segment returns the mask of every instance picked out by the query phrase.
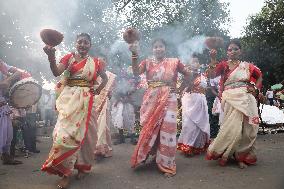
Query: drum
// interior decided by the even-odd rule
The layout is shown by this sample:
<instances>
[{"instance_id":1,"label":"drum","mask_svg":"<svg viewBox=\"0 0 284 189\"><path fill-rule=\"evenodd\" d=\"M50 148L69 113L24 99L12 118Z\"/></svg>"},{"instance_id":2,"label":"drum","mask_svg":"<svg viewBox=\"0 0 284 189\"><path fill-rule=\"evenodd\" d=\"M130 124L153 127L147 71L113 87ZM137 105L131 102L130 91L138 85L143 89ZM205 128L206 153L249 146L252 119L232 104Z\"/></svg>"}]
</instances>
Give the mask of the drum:
<instances>
[{"instance_id":1,"label":"drum","mask_svg":"<svg viewBox=\"0 0 284 189\"><path fill-rule=\"evenodd\" d=\"M37 81L30 77L29 77L16 82L16 83L13 84L9 91L9 100L11 105L16 108L26 108L31 106L38 102L42 94L42 88L38 83Z\"/></svg>"}]
</instances>

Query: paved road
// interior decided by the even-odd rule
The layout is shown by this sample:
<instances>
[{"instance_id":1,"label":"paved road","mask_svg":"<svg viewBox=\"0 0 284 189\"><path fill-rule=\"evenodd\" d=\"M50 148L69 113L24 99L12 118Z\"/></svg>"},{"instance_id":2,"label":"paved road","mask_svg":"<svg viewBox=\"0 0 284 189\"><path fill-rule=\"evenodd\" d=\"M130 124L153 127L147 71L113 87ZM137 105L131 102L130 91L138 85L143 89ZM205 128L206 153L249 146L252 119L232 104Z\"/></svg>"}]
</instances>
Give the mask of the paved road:
<instances>
[{"instance_id":1,"label":"paved road","mask_svg":"<svg viewBox=\"0 0 284 189\"><path fill-rule=\"evenodd\" d=\"M155 164L148 164L135 170L131 169L129 165L129 159L134 147L129 144L125 144L114 147L114 157L97 161L92 173L87 177L82 180L78 181L74 179L71 184L70 189L168 189L284 189L284 134L271 135L259 136L257 140L258 144L258 165L252 166L245 170L239 169L236 164L230 164L226 167L218 167L217 162L204 160L204 155L191 158L186 158L178 153L177 158L177 175L172 178L164 178L157 169ZM51 138L40 138L41 142L38 146L41 151L41 154L36 154L29 158L19 158L24 161L24 165L12 166L8 166L0 165L0 189L55 189L58 177L45 174L39 170L47 155L51 144Z\"/></svg>"}]
</instances>

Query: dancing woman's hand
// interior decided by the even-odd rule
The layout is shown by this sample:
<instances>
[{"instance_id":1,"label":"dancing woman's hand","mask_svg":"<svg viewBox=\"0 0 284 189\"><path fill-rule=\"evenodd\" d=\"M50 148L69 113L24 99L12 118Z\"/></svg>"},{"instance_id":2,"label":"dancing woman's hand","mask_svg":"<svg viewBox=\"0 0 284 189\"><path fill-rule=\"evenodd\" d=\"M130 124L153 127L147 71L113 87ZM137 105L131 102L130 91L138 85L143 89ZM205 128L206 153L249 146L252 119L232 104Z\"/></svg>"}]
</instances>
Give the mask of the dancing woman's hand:
<instances>
[{"instance_id":1,"label":"dancing woman's hand","mask_svg":"<svg viewBox=\"0 0 284 189\"><path fill-rule=\"evenodd\" d=\"M55 53L56 49L54 47L47 45L43 48L44 51L47 55L49 60L55 60Z\"/></svg>"},{"instance_id":2,"label":"dancing woman's hand","mask_svg":"<svg viewBox=\"0 0 284 189\"><path fill-rule=\"evenodd\" d=\"M139 50L139 43L140 42L136 41L133 43L129 44L129 50L133 53L131 54L137 55Z\"/></svg>"},{"instance_id":3,"label":"dancing woman's hand","mask_svg":"<svg viewBox=\"0 0 284 189\"><path fill-rule=\"evenodd\" d=\"M217 50L215 49L211 49L209 53L211 60L212 62L212 60L216 61L217 54Z\"/></svg>"}]
</instances>

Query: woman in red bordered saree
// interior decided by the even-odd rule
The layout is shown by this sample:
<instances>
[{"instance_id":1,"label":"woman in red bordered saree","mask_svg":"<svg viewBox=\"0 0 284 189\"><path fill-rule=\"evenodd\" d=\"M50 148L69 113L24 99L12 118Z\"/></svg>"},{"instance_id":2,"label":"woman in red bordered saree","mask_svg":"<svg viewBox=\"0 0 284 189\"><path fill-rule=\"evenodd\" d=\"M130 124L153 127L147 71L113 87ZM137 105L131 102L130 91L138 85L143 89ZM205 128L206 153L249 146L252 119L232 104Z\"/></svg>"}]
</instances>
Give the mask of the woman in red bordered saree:
<instances>
[{"instance_id":1,"label":"woman in red bordered saree","mask_svg":"<svg viewBox=\"0 0 284 189\"><path fill-rule=\"evenodd\" d=\"M55 174L63 177L58 184L58 188L67 188L71 174L74 168L78 170L77 178L80 179L83 175L91 170L94 159L94 152L97 140L96 125L89 125L91 114L96 111L92 111L93 97L99 94L106 84L108 79L101 62L98 58L89 57L88 53L91 46L91 39L89 35L85 33L77 35L76 46L77 52L68 54L61 59L60 63L56 66L55 53L55 48L45 45L44 50L47 55L54 76L60 76L63 72L63 76L56 89L57 94L56 107L59 114L58 119L53 132L53 144L48 158L42 167L42 171L45 171L50 174ZM94 91L93 87L98 75L103 79L103 80L98 88Z\"/></svg>"},{"instance_id":2,"label":"woman in red bordered saree","mask_svg":"<svg viewBox=\"0 0 284 189\"><path fill-rule=\"evenodd\" d=\"M255 164L257 160L255 152L255 142L257 135L259 124L259 118L256 98L252 94L256 88L260 89L261 87L262 75L260 70L251 63L239 61L239 57L241 54L241 43L237 40L231 40L227 49L228 61L223 61L216 65L216 56L217 50L210 50L211 62L209 66L209 72L213 73L212 76L216 76L221 75L220 87L222 103L221 101L224 117L218 135L210 145L208 149L206 159L209 160L215 160L219 159L219 164L223 167L231 156L238 162L240 168L245 168L249 165Z\"/></svg>"},{"instance_id":3,"label":"woman in red bordered saree","mask_svg":"<svg viewBox=\"0 0 284 189\"><path fill-rule=\"evenodd\" d=\"M166 58L166 44L164 40L160 39L156 39L152 44L153 52L154 57L144 60L138 66L137 61L138 57L137 50L137 43L131 44L129 47L132 52L132 67L134 75L139 75L146 72L146 76L148 87L144 95L142 105L140 111L140 120L142 127L137 145L131 158L131 165L134 169L141 163L145 162L149 155L154 155L158 168L168 177L176 175L176 168L175 157L177 146L176 136L177 132L177 96L175 92L178 73L188 76L190 74L184 69L184 65L176 58Z\"/></svg>"}]
</instances>

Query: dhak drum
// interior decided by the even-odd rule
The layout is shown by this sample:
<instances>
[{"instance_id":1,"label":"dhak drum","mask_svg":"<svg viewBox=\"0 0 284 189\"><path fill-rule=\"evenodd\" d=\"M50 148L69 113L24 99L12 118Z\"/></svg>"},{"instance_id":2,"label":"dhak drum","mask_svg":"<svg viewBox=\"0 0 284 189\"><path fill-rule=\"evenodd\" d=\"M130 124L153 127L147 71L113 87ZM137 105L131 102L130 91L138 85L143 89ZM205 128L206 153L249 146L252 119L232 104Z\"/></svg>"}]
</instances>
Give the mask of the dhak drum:
<instances>
[{"instance_id":1,"label":"dhak drum","mask_svg":"<svg viewBox=\"0 0 284 189\"><path fill-rule=\"evenodd\" d=\"M30 107L38 102L42 94L42 88L34 78L29 77L18 81L12 85L12 86L9 91L9 100L12 106L16 108L26 108Z\"/></svg>"}]
</instances>

